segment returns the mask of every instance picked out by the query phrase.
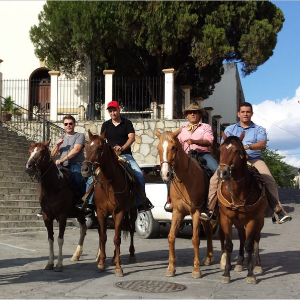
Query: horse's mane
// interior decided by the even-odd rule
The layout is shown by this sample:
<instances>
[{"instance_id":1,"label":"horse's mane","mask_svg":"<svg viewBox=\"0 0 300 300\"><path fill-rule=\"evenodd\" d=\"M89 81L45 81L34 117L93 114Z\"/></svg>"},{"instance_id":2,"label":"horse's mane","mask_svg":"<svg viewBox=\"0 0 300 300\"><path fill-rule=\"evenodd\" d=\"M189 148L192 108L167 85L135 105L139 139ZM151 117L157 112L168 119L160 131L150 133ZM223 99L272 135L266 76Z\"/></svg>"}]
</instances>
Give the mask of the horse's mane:
<instances>
[{"instance_id":1,"label":"horse's mane","mask_svg":"<svg viewBox=\"0 0 300 300\"><path fill-rule=\"evenodd\" d=\"M172 141L174 139L172 135L169 135L173 132L169 131L166 131L162 133L161 136L161 140L165 141L163 140Z\"/></svg>"},{"instance_id":2,"label":"horse's mane","mask_svg":"<svg viewBox=\"0 0 300 300\"><path fill-rule=\"evenodd\" d=\"M226 138L223 143L228 144L232 143L232 142L236 143L240 145L242 145L241 141L240 141L239 137L235 136L230 136Z\"/></svg>"}]
</instances>

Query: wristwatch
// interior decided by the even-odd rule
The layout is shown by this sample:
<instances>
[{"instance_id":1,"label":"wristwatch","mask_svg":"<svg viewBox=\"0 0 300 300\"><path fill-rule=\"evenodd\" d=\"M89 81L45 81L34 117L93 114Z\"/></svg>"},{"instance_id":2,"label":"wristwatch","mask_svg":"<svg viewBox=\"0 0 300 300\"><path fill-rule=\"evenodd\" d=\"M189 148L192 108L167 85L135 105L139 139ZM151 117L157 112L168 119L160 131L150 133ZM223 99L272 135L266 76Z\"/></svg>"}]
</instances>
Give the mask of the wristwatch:
<instances>
[{"instance_id":1,"label":"wristwatch","mask_svg":"<svg viewBox=\"0 0 300 300\"><path fill-rule=\"evenodd\" d=\"M251 144L246 144L246 146L247 146L250 151L251 149Z\"/></svg>"}]
</instances>

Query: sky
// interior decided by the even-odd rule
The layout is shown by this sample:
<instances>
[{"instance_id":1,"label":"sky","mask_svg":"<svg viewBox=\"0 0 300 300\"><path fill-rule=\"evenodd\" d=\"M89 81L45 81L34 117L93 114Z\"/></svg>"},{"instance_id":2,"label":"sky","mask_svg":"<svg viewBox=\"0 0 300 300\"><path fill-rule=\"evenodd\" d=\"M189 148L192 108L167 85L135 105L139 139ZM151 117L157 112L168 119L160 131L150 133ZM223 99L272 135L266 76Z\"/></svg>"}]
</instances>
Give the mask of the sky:
<instances>
[{"instance_id":1,"label":"sky","mask_svg":"<svg viewBox=\"0 0 300 300\"><path fill-rule=\"evenodd\" d=\"M245 100L253 104L254 113L253 120L256 123L266 128L268 136L268 148L271 150L277 150L280 155L284 156L284 161L289 164L300 169L300 70L300 1L274 1L272 2L284 12L285 20L282 30L278 34L278 40L273 55L255 72L244 78L240 73L241 81L244 93ZM34 55L34 49L32 44L29 48L22 45L28 44L29 30L31 26L38 23L37 15L41 10L45 1L0 1L0 32L1 40L8 40L6 36L10 36L19 43L17 47L9 47L0 42L0 59L4 60L0 67L0 71L7 74L18 69L19 78L27 78L28 68L39 68L39 61ZM11 68L12 64L17 67ZM11 69L6 69L9 65ZM8 25L9 30L6 29Z\"/></svg>"},{"instance_id":2,"label":"sky","mask_svg":"<svg viewBox=\"0 0 300 300\"><path fill-rule=\"evenodd\" d=\"M274 50L273 56L252 74L244 78L240 73L245 99L253 105L254 114L252 120L257 124L266 128L268 136L268 149L273 150L277 150L280 155L285 156L283 161L295 167L300 168L300 16L300 1L271 1L283 11L285 18L282 30L278 34L277 44Z\"/></svg>"}]
</instances>

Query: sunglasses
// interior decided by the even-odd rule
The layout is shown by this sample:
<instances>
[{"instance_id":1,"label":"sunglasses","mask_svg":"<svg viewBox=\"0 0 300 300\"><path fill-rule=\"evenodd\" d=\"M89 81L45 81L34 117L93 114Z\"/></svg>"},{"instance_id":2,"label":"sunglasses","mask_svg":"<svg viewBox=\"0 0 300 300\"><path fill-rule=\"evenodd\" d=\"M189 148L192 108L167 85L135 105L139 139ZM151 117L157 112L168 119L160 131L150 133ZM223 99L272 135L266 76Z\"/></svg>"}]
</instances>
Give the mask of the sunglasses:
<instances>
[{"instance_id":1,"label":"sunglasses","mask_svg":"<svg viewBox=\"0 0 300 300\"><path fill-rule=\"evenodd\" d=\"M196 111L187 111L187 114L198 114L200 112Z\"/></svg>"},{"instance_id":2,"label":"sunglasses","mask_svg":"<svg viewBox=\"0 0 300 300\"><path fill-rule=\"evenodd\" d=\"M72 126L73 125L72 121L71 123L64 123L64 126L68 126L68 125Z\"/></svg>"}]
</instances>

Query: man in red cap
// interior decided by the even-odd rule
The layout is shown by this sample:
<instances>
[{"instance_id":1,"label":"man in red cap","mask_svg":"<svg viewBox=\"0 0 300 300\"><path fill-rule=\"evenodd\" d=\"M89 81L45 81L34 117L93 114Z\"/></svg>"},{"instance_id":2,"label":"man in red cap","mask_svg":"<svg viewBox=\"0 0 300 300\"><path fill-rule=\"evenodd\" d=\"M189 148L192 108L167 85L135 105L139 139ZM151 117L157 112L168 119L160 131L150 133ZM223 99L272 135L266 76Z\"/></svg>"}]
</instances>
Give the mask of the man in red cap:
<instances>
[{"instance_id":1,"label":"man in red cap","mask_svg":"<svg viewBox=\"0 0 300 300\"><path fill-rule=\"evenodd\" d=\"M107 104L107 109L111 119L106 121L102 125L101 130L101 134L106 130L106 137L109 145L118 153L120 153L120 156L126 160L130 165L133 170L137 180L142 188L143 195L136 193L136 198L137 208L139 212L144 211L151 210L153 206L150 201L146 198L145 191L145 182L143 174L140 168L133 157L131 150L131 146L135 140L135 131L133 125L131 121L125 118L121 117L119 103L116 101L112 101ZM89 197L89 203L91 203L93 197ZM144 202L141 198L142 195L144 199ZM88 190L88 184L87 187Z\"/></svg>"}]
</instances>

